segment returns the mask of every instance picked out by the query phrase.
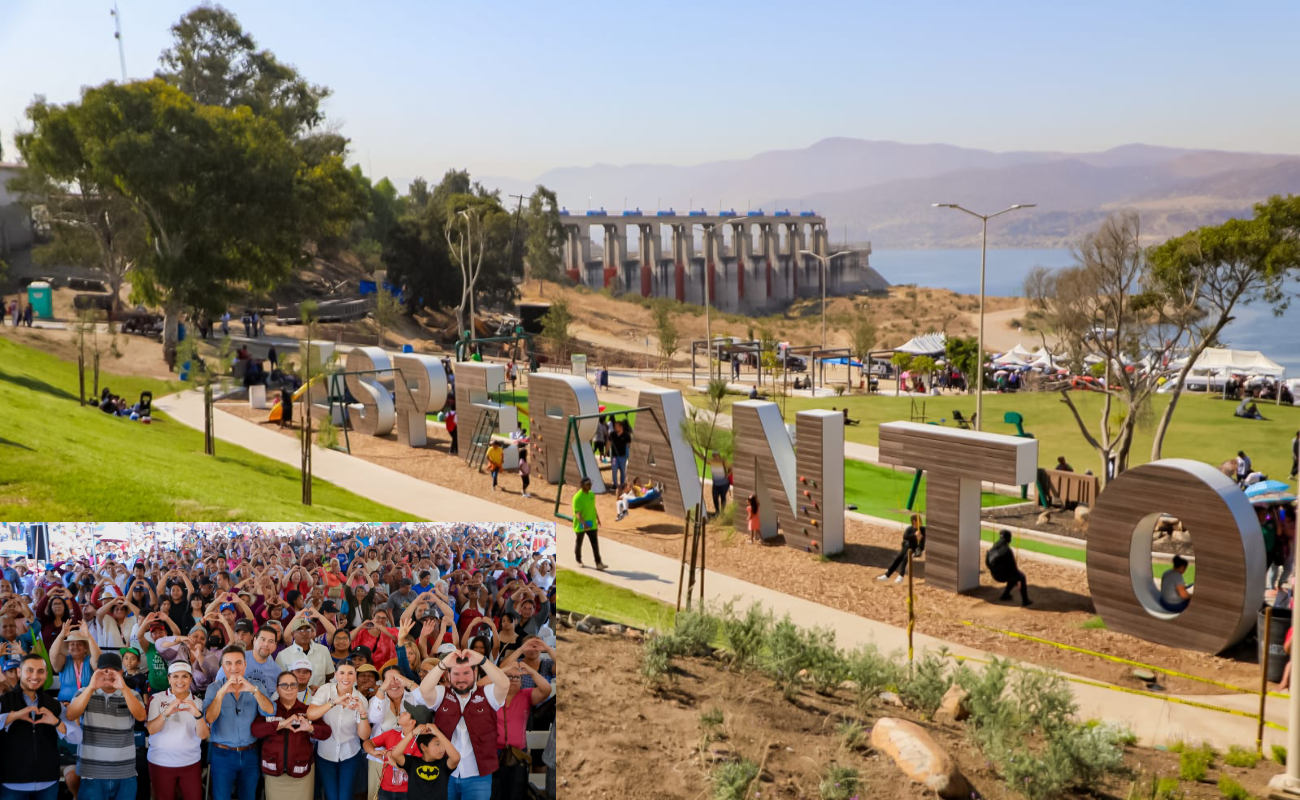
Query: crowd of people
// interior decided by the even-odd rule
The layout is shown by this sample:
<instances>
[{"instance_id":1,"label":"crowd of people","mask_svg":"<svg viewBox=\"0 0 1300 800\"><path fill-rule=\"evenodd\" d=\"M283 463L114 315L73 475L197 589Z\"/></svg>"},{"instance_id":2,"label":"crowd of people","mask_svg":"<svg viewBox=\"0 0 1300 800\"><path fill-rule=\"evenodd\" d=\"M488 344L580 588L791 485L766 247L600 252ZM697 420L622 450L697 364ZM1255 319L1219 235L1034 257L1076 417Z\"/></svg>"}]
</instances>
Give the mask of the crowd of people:
<instances>
[{"instance_id":1,"label":"crowd of people","mask_svg":"<svg viewBox=\"0 0 1300 800\"><path fill-rule=\"evenodd\" d=\"M163 543L134 534L126 544L85 541L86 528L52 544L53 561L0 558L0 707L7 758L0 762L0 794L14 798L93 800L243 800L382 799L510 800L531 797L530 775L545 772L549 796L554 797L556 660L554 631L555 571L553 525L408 525L398 526L243 526L236 529L168 531ZM545 749L530 749L529 732L547 739Z\"/></svg>"}]
</instances>

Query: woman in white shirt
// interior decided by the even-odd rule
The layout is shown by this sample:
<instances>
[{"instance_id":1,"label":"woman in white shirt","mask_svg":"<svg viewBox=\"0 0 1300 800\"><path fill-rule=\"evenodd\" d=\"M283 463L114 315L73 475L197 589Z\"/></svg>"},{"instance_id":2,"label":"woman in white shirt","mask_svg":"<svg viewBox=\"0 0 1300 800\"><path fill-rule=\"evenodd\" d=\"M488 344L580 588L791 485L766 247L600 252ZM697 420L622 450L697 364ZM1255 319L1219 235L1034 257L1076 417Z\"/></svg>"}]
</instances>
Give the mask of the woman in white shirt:
<instances>
[{"instance_id":1,"label":"woman in white shirt","mask_svg":"<svg viewBox=\"0 0 1300 800\"><path fill-rule=\"evenodd\" d=\"M336 666L335 682L326 684L317 691L307 712L308 719L314 721L323 718L332 730L330 738L319 741L317 748L318 780L322 786L326 800L350 800L356 771L365 763L365 754L361 746L361 738L370 738L371 725L368 719L368 705L366 699L356 688L356 670L349 664L343 663Z\"/></svg>"},{"instance_id":2,"label":"woman in white shirt","mask_svg":"<svg viewBox=\"0 0 1300 800\"><path fill-rule=\"evenodd\" d=\"M209 736L209 725L202 713L201 703L190 693L192 677L190 664L178 659L168 669L169 690L153 696L148 711L146 729L149 734L147 753L150 780L156 800L203 800L200 757L202 740Z\"/></svg>"},{"instance_id":3,"label":"woman in white shirt","mask_svg":"<svg viewBox=\"0 0 1300 800\"><path fill-rule=\"evenodd\" d=\"M552 562L547 558L540 558L530 571L530 576L534 584L544 591L549 591L555 580Z\"/></svg>"}]
</instances>

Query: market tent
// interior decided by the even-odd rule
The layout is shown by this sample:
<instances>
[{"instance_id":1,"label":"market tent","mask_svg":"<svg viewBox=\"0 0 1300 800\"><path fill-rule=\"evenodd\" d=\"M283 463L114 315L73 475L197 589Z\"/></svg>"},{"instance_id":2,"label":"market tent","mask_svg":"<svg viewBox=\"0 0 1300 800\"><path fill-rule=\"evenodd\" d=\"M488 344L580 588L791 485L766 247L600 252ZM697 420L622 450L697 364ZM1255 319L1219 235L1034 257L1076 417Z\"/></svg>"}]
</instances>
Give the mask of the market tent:
<instances>
[{"instance_id":1,"label":"market tent","mask_svg":"<svg viewBox=\"0 0 1300 800\"><path fill-rule=\"evenodd\" d=\"M1206 348L1192 367L1192 371L1219 371L1238 374L1283 377L1286 369L1259 351L1237 350L1222 348ZM1180 369L1187 363L1184 358L1170 364L1171 369Z\"/></svg>"},{"instance_id":2,"label":"market tent","mask_svg":"<svg viewBox=\"0 0 1300 800\"><path fill-rule=\"evenodd\" d=\"M1008 352L998 357L993 359L992 363L999 366L1025 366L1027 362L1024 357L1019 354L1012 352Z\"/></svg>"},{"instance_id":3,"label":"market tent","mask_svg":"<svg viewBox=\"0 0 1300 800\"><path fill-rule=\"evenodd\" d=\"M859 368L863 368L864 364L859 361L850 359L847 357L842 356L838 357L826 357L819 360L824 364L841 365L848 364L853 367Z\"/></svg>"},{"instance_id":4,"label":"market tent","mask_svg":"<svg viewBox=\"0 0 1300 800\"><path fill-rule=\"evenodd\" d=\"M916 355L941 356L945 353L946 337L944 333L928 333L913 338L899 347L894 351Z\"/></svg>"}]
</instances>

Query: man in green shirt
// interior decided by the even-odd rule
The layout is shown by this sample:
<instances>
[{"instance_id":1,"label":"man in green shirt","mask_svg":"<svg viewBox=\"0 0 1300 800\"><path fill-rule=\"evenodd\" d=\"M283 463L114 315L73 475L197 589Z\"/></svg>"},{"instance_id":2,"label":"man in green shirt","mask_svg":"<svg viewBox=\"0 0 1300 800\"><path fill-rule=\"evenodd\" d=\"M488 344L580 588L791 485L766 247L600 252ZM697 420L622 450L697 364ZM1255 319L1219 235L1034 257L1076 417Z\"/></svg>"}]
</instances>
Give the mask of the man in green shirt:
<instances>
[{"instance_id":1,"label":"man in green shirt","mask_svg":"<svg viewBox=\"0 0 1300 800\"><path fill-rule=\"evenodd\" d=\"M592 481L588 478L583 478L579 491L574 495L572 503L574 526L576 536L575 555L578 564L582 567L582 550L584 535L590 537L591 547L598 570L604 570L609 567L600 559L597 531L599 520L596 508L595 496L592 490Z\"/></svg>"}]
</instances>

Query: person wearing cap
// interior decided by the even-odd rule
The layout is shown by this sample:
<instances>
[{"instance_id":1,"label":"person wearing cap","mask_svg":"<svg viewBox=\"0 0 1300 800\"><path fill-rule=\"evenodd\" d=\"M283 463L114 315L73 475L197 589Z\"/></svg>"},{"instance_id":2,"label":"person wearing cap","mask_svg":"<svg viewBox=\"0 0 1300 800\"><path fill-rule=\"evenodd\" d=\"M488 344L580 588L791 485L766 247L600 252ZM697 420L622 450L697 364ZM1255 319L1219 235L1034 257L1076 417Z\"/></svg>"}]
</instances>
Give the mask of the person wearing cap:
<instances>
[{"instance_id":1,"label":"person wearing cap","mask_svg":"<svg viewBox=\"0 0 1300 800\"><path fill-rule=\"evenodd\" d=\"M140 699L125 683L121 658L115 652L103 652L96 659L96 668L88 685L81 689L68 705L67 718L72 721L79 721L83 729L83 742L78 753L76 773L80 779L78 800L134 800L136 795L137 772L136 765L135 722L145 720L147 711Z\"/></svg>"},{"instance_id":2,"label":"person wearing cap","mask_svg":"<svg viewBox=\"0 0 1300 800\"><path fill-rule=\"evenodd\" d=\"M86 634L86 623L67 621L55 639L50 650L50 664L52 669L59 674L60 686L58 698L61 702L69 702L92 680L92 664L97 662L100 652L98 645Z\"/></svg>"},{"instance_id":3,"label":"person wearing cap","mask_svg":"<svg viewBox=\"0 0 1300 800\"><path fill-rule=\"evenodd\" d=\"M452 797L479 800L490 797L493 773L498 769L497 740L498 736L496 711L502 707L510 690L510 680L497 666L480 654L466 649L446 654L424 678L420 686L420 691L425 704L434 709L434 723L462 756L451 778L450 793ZM476 679L480 667L490 682L480 687ZM439 684L444 672L449 676L449 688Z\"/></svg>"},{"instance_id":4,"label":"person wearing cap","mask_svg":"<svg viewBox=\"0 0 1300 800\"><path fill-rule=\"evenodd\" d=\"M247 653L252 650L254 637L256 631L252 620L248 619L238 619L233 624L233 628L235 636L233 643L241 644Z\"/></svg>"},{"instance_id":5,"label":"person wearing cap","mask_svg":"<svg viewBox=\"0 0 1300 800\"><path fill-rule=\"evenodd\" d=\"M237 786L239 800L255 800L260 770L256 739L251 732L251 725L259 714L274 714L275 702L260 691L258 684L245 677L246 657L242 647L233 643L222 650L221 667L225 677L213 682L204 696L204 713L211 726L209 757L211 800L230 800Z\"/></svg>"},{"instance_id":6,"label":"person wearing cap","mask_svg":"<svg viewBox=\"0 0 1300 800\"><path fill-rule=\"evenodd\" d=\"M43 689L48 675L45 660L36 654L27 654L18 665L18 685L0 695L0 713L3 717L3 730L10 734L4 737L6 763L4 771L5 782L0 787L6 796L28 800L55 800L61 769L59 763L59 739L76 746L82 742L82 729L67 719L63 707L52 693Z\"/></svg>"},{"instance_id":7,"label":"person wearing cap","mask_svg":"<svg viewBox=\"0 0 1300 800\"><path fill-rule=\"evenodd\" d=\"M209 736L210 726L202 711L200 701L191 693L192 669L187 662L178 660L167 668L168 690L154 695L149 704L146 728L149 735L147 756L150 782L155 800L202 800L203 792L201 777L201 741Z\"/></svg>"},{"instance_id":8,"label":"person wearing cap","mask_svg":"<svg viewBox=\"0 0 1300 800\"><path fill-rule=\"evenodd\" d=\"M335 665L328 649L322 644L314 640L315 627L311 618L304 616L296 619L292 626L293 644L283 649L276 658L276 662L282 671L293 669L292 664L300 660L305 660L311 665L312 673L311 686L322 686L335 671Z\"/></svg>"},{"instance_id":9,"label":"person wearing cap","mask_svg":"<svg viewBox=\"0 0 1300 800\"><path fill-rule=\"evenodd\" d=\"M363 645L358 645L351 650L349 662L354 668L368 664L372 664L372 653L370 647Z\"/></svg>"},{"instance_id":10,"label":"person wearing cap","mask_svg":"<svg viewBox=\"0 0 1300 800\"><path fill-rule=\"evenodd\" d=\"M333 735L318 744L317 753L318 780L322 786L326 800L350 800L356 775L365 761L365 754L361 747L361 740L369 738L371 732L366 699L355 689L356 671L351 665L340 665L336 670L335 682L324 685L316 692L306 715L313 721L323 718L330 727Z\"/></svg>"},{"instance_id":11,"label":"person wearing cap","mask_svg":"<svg viewBox=\"0 0 1300 800\"><path fill-rule=\"evenodd\" d=\"M311 664L306 658L300 658L290 664L288 670L294 677L298 685L298 699L305 703L309 702L321 685L312 685L313 673Z\"/></svg>"},{"instance_id":12,"label":"person wearing cap","mask_svg":"<svg viewBox=\"0 0 1300 800\"><path fill-rule=\"evenodd\" d=\"M298 681L293 672L286 671L277 675L275 711L271 715L259 718L251 725L251 732L260 742L261 768L264 781L266 800L311 800L314 792L314 774L311 770L314 758L313 741L328 739L333 731L324 720L311 721L306 717L308 706L300 697ZM310 673L309 665L304 671Z\"/></svg>"}]
</instances>

